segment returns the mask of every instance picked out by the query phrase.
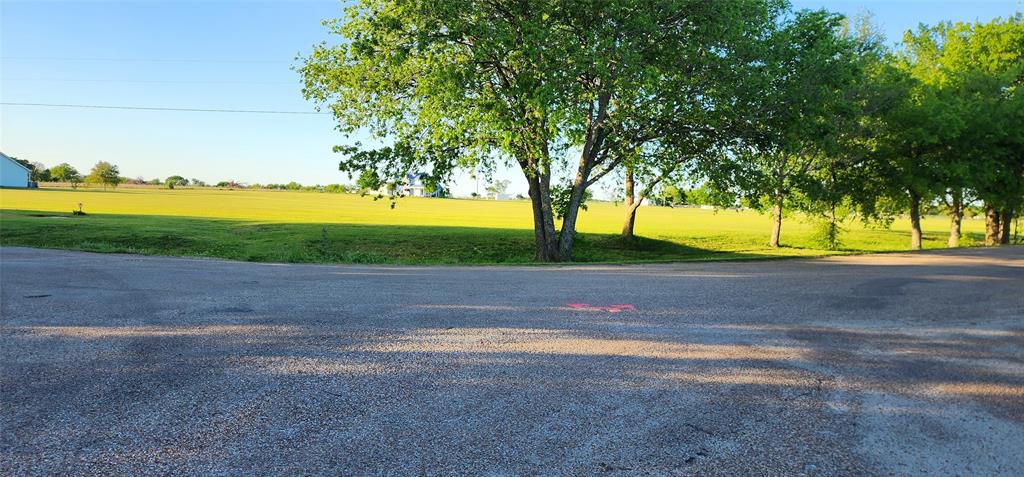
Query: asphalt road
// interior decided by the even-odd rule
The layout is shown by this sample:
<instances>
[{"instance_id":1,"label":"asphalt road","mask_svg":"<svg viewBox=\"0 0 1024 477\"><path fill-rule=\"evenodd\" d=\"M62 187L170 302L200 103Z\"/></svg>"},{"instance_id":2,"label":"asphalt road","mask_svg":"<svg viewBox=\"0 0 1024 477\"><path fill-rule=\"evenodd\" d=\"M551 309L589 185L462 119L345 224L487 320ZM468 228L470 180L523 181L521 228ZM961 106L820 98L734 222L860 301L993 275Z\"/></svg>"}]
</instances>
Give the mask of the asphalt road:
<instances>
[{"instance_id":1,"label":"asphalt road","mask_svg":"<svg viewBox=\"0 0 1024 477\"><path fill-rule=\"evenodd\" d=\"M639 266L464 268L280 265L0 248L0 428L0 474L345 475L1024 475L1024 247L806 260Z\"/></svg>"}]
</instances>

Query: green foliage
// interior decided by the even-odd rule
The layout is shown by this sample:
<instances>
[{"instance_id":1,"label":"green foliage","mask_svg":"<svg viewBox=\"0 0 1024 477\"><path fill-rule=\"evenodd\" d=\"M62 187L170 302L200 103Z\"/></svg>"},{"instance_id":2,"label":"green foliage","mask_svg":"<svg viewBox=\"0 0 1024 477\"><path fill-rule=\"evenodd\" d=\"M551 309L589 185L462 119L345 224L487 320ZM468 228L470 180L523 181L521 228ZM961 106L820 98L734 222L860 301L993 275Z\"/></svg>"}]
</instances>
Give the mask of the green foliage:
<instances>
[{"instance_id":1,"label":"green foliage","mask_svg":"<svg viewBox=\"0 0 1024 477\"><path fill-rule=\"evenodd\" d=\"M185 186L189 185L189 180L179 175L173 175L169 177L164 181L168 188L172 188L175 186Z\"/></svg>"},{"instance_id":2,"label":"green foliage","mask_svg":"<svg viewBox=\"0 0 1024 477\"><path fill-rule=\"evenodd\" d=\"M381 188L384 184L374 169L365 169L360 174L357 180L356 185L360 192L364 194L376 191Z\"/></svg>"},{"instance_id":3,"label":"green foliage","mask_svg":"<svg viewBox=\"0 0 1024 477\"><path fill-rule=\"evenodd\" d=\"M350 186L342 184L328 184L322 188L322 192L333 193L348 193L356 191Z\"/></svg>"},{"instance_id":4,"label":"green foliage","mask_svg":"<svg viewBox=\"0 0 1024 477\"><path fill-rule=\"evenodd\" d=\"M56 165L50 169L50 174L53 181L60 182L65 182L75 184L82 182L82 177L78 170L67 163L61 163Z\"/></svg>"},{"instance_id":5,"label":"green foliage","mask_svg":"<svg viewBox=\"0 0 1024 477\"><path fill-rule=\"evenodd\" d=\"M338 169L359 176L358 187L365 192L386 190L409 171L431 170L424 183L435 191L457 170L492 171L503 164L519 166L530 184L539 259L570 258L578 210L585 207L591 184L622 169L642 199L667 182L654 201L725 205L741 202L762 210L782 203L828 221L827 244L838 247L839 225L853 218L884 222L920 198L926 209L950 196L976 198L1003 210L1024 209L1024 101L1020 94L1024 45L1021 15L982 24L945 23L908 32L900 49L887 53L868 17L848 19L826 11L791 11L786 2L769 0L634 2L503 2L423 0L360 0L326 25L341 41L317 45L298 67L305 97L332 111L345 140L334 150L342 155ZM708 187L683 192L674 184L696 179ZM552 177L572 177L572 183L552 187ZM374 147L354 140L369 135ZM556 238L555 218L564 219Z\"/></svg>"},{"instance_id":6,"label":"green foliage","mask_svg":"<svg viewBox=\"0 0 1024 477\"><path fill-rule=\"evenodd\" d=\"M1024 16L1019 13L1013 17L994 20L984 24L941 24L931 34L940 41L939 54L936 59L939 79L956 97L966 125L954 151L960 155L959 160L950 160L954 184L967 186L985 203L998 208L1020 211L1024 206L1024 140L1024 97L1021 90L1024 85Z\"/></svg>"},{"instance_id":7,"label":"green foliage","mask_svg":"<svg viewBox=\"0 0 1024 477\"><path fill-rule=\"evenodd\" d=\"M719 189L739 188L753 206L758 208L773 207L777 201L795 194L806 194L807 183L834 158L849 147L846 140L861 110L862 93L860 86L863 71L876 56L874 39L844 35L844 18L825 11L802 11L775 25L765 41L753 45L753 50L745 53L756 66L752 73L743 78L741 110L737 111L749 125L738 130L740 142L726 158L707 172Z\"/></svg>"},{"instance_id":8,"label":"green foliage","mask_svg":"<svg viewBox=\"0 0 1024 477\"><path fill-rule=\"evenodd\" d=\"M1024 107L1019 90L1024 73L1024 23L1020 14L1006 19L997 19L987 23L943 23L933 26L922 26L905 34L903 46L874 78L885 92L889 106L878 115L874 183L887 186L888 196L894 198L911 189L929 200L941 199L955 189L1001 207L1024 201L1024 135L1020 126L1024 121Z\"/></svg>"},{"instance_id":9,"label":"green foliage","mask_svg":"<svg viewBox=\"0 0 1024 477\"><path fill-rule=\"evenodd\" d=\"M687 190L681 190L673 186L668 186L664 189L674 194L670 197L675 201L672 203L680 203L688 205L726 207L735 206L737 198L734 192L717 187L714 183L706 182L700 186Z\"/></svg>"},{"instance_id":10,"label":"green foliage","mask_svg":"<svg viewBox=\"0 0 1024 477\"><path fill-rule=\"evenodd\" d=\"M658 205L666 205L670 206L674 204L680 204L685 202L685 192L678 187L670 184L668 185L663 185L655 196L648 198Z\"/></svg>"},{"instance_id":11,"label":"green foliage","mask_svg":"<svg viewBox=\"0 0 1024 477\"><path fill-rule=\"evenodd\" d=\"M400 177L409 170L431 170L433 176L446 181L455 170L493 169L497 164L518 164L534 191L539 258L569 258L577 211L590 184L628 160L638 164L661 163L644 169L659 177L672 173L682 158L709 142L708 103L729 101L728 78L735 70L731 52L738 43L749 42L782 11L782 1L736 0L725 2L696 2L681 0L647 4L630 1L588 2L551 2L532 0L511 4L505 2L426 0L361 0L347 10L344 18L325 23L342 41L332 45L318 44L299 68L305 97L330 108L348 142L334 148L345 157L338 166L342 171L361 174L372 169L379 178ZM552 206L551 173L572 148L581 158L566 176L576 178L559 207ZM562 210L564 216L558 252L551 250L554 226L551 210ZM370 149L350 137L367 132L383 146Z\"/></svg>"},{"instance_id":12,"label":"green foliage","mask_svg":"<svg viewBox=\"0 0 1024 477\"><path fill-rule=\"evenodd\" d=\"M826 220L820 220L815 223L810 239L813 244L824 250L839 250L842 245L840 238L842 231L841 225L837 222Z\"/></svg>"},{"instance_id":13,"label":"green foliage","mask_svg":"<svg viewBox=\"0 0 1024 477\"><path fill-rule=\"evenodd\" d=\"M119 171L117 166L105 161L99 161L92 169L89 175L85 178L85 182L92 184L97 184L101 185L105 188L108 186L115 187L122 182Z\"/></svg>"},{"instance_id":14,"label":"green foliage","mask_svg":"<svg viewBox=\"0 0 1024 477\"><path fill-rule=\"evenodd\" d=\"M572 191L572 187L568 185L560 185L552 187L551 196L552 206L555 212L555 218L559 219L563 219L569 210L570 202ZM581 200L578 206L580 210L586 211L588 208L587 202L592 198L592 194L589 190L584 192Z\"/></svg>"}]
</instances>

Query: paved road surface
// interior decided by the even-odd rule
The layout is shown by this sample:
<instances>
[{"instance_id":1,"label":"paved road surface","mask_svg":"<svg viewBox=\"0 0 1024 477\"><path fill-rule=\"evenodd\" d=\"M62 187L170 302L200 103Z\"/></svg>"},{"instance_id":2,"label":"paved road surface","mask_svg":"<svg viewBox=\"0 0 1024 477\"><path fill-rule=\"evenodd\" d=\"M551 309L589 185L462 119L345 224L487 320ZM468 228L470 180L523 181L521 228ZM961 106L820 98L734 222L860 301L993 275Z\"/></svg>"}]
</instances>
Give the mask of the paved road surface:
<instances>
[{"instance_id":1,"label":"paved road surface","mask_svg":"<svg viewBox=\"0 0 1024 477\"><path fill-rule=\"evenodd\" d=\"M741 263L571 267L457 268L278 265L0 248L2 291L0 349L0 474L347 475L850 475L855 474L1024 475L1024 247L913 254Z\"/></svg>"}]
</instances>

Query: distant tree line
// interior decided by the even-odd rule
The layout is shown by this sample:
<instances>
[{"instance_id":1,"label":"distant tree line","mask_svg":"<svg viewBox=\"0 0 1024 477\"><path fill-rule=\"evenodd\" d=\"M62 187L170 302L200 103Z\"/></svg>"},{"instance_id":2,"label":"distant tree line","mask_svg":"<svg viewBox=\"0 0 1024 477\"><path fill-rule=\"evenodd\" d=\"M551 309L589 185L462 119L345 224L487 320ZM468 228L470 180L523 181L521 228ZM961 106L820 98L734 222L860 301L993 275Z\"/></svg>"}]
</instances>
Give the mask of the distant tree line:
<instances>
[{"instance_id":1,"label":"distant tree line","mask_svg":"<svg viewBox=\"0 0 1024 477\"><path fill-rule=\"evenodd\" d=\"M868 17L849 18L824 10L793 10L787 1L768 0L628 2L527 1L518 2L360 1L326 27L342 41L317 44L299 67L304 97L330 109L346 139L334 149L343 155L339 168L357 176L398 177L410 170L427 170L440 182L458 171L492 170L503 163L520 169L529 186L538 261L571 261L577 221L592 186L606 176L620 181L626 210L622 235L631 239L640 203L665 193L665 184L706 183L709 200L730 205L742 204L772 215L768 244L780 246L785 212L795 209L822 222L830 246L838 246L843 223L855 219L887 223L900 214L910 216L912 250L921 248L921 212L939 205L950 217L949 246L958 245L964 208L977 204L986 212L988 245L1009 241L1011 223L1024 205L1024 59L1024 25L1021 14L984 23L941 23L907 32L900 47L887 48ZM375 140L369 146L360 141L368 132Z\"/></svg>"},{"instance_id":2,"label":"distant tree line","mask_svg":"<svg viewBox=\"0 0 1024 477\"><path fill-rule=\"evenodd\" d=\"M44 164L16 158L11 158L30 169L30 182L51 182L68 183L75 187L85 185L116 188L120 184L160 186L169 189L180 187L208 187L208 183L196 178L189 179L181 175L173 175L164 179L156 178L147 180L142 177L129 178L121 176L118 166L105 161L98 161L87 175L83 176L76 168L66 163L62 163L47 169ZM286 184L246 184L231 180L218 182L213 186L218 188L239 189L306 191L333 193L359 193L359 187L343 184L313 185L309 186L292 181Z\"/></svg>"}]
</instances>

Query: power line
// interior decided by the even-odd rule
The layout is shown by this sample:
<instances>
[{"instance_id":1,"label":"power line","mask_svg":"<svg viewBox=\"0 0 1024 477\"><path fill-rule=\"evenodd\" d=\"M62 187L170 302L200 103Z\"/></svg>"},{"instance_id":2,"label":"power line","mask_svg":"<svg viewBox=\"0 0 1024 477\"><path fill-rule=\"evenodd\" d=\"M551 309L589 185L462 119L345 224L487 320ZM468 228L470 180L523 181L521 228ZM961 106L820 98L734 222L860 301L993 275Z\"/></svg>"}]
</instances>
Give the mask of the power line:
<instances>
[{"instance_id":1,"label":"power line","mask_svg":"<svg viewBox=\"0 0 1024 477\"><path fill-rule=\"evenodd\" d=\"M112 62L146 62L169 63L282 63L289 60L277 59L239 59L235 58L223 59L195 59L153 58L128 58L106 57L61 57L39 56L0 56L0 59L7 60L55 61L89 61Z\"/></svg>"},{"instance_id":2,"label":"power line","mask_svg":"<svg viewBox=\"0 0 1024 477\"><path fill-rule=\"evenodd\" d=\"M133 106L95 105L69 104L39 103L8 102L0 102L0 105L9 106L41 107L95 109L130 110L163 111L192 112L231 113L268 114L316 115L326 115L331 113L312 111L259 110L235 109L190 108L153 107Z\"/></svg>"},{"instance_id":3,"label":"power line","mask_svg":"<svg viewBox=\"0 0 1024 477\"><path fill-rule=\"evenodd\" d=\"M107 83L122 83L165 84L296 84L295 82L279 81L232 81L228 80L224 81L190 80L135 80L129 79L125 80L117 79L86 79L64 78L0 78L0 81L50 82L84 82Z\"/></svg>"}]
</instances>

